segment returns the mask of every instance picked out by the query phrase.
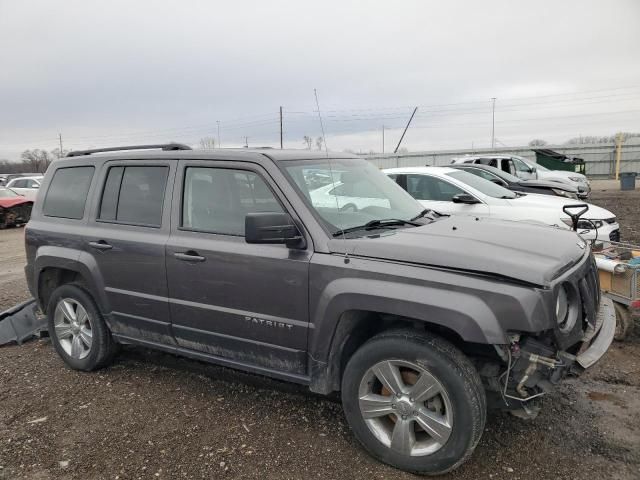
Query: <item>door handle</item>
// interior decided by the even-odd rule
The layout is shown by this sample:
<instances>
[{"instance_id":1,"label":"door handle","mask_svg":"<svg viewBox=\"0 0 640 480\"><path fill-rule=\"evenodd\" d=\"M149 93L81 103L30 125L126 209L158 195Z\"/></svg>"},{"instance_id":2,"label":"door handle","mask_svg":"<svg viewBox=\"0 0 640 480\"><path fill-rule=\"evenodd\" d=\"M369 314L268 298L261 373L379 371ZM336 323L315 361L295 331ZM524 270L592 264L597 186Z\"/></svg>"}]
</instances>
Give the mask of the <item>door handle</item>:
<instances>
[{"instance_id":1,"label":"door handle","mask_svg":"<svg viewBox=\"0 0 640 480\"><path fill-rule=\"evenodd\" d=\"M174 253L174 257L179 260L191 262L203 262L207 259L203 256L198 255L198 253L192 250L185 252L178 252Z\"/></svg>"},{"instance_id":2,"label":"door handle","mask_svg":"<svg viewBox=\"0 0 640 480\"><path fill-rule=\"evenodd\" d=\"M92 241L88 243L90 247L100 250L109 250L113 248L112 245L109 244L103 240L99 240L101 241Z\"/></svg>"}]
</instances>

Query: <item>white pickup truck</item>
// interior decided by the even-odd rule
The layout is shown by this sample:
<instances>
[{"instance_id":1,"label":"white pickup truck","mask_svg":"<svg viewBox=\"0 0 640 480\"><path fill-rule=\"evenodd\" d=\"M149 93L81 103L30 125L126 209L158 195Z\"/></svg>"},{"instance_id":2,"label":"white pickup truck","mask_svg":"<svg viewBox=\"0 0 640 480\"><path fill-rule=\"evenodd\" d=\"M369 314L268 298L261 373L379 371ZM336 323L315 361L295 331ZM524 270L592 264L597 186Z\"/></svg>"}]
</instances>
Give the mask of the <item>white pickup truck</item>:
<instances>
[{"instance_id":1,"label":"white pickup truck","mask_svg":"<svg viewBox=\"0 0 640 480\"><path fill-rule=\"evenodd\" d=\"M520 178L526 180L534 179L557 182L570 185L578 190L578 197L584 199L590 195L591 188L586 176L576 172L554 170L550 170L541 165L521 157L513 155L484 155L480 156L466 156L453 158L451 164L470 163L474 163L488 165L502 170Z\"/></svg>"}]
</instances>

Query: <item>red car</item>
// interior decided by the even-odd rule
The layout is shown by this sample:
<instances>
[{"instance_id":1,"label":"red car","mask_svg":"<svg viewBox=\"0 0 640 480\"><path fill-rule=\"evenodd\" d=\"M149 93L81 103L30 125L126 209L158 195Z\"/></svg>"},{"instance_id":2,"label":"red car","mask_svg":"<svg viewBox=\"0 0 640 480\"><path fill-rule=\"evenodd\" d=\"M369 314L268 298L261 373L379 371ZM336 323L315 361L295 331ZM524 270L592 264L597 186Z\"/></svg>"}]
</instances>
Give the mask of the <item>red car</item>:
<instances>
[{"instance_id":1,"label":"red car","mask_svg":"<svg viewBox=\"0 0 640 480\"><path fill-rule=\"evenodd\" d=\"M8 227L26 224L30 218L33 202L9 189L0 187L0 229Z\"/></svg>"}]
</instances>

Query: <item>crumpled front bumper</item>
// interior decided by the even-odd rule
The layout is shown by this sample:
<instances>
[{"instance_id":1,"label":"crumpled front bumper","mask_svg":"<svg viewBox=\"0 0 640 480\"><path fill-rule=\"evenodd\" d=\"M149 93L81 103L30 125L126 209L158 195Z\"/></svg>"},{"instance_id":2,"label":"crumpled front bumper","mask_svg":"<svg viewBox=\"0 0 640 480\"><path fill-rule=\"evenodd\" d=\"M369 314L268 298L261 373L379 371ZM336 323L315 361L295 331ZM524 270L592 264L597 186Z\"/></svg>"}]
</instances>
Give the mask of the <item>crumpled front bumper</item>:
<instances>
[{"instance_id":1,"label":"crumpled front bumper","mask_svg":"<svg viewBox=\"0 0 640 480\"><path fill-rule=\"evenodd\" d=\"M599 361L609 348L614 338L616 323L616 316L613 301L606 296L602 296L598 313L596 319L596 324L591 330L587 331L583 344L576 358L576 363L585 369L590 367Z\"/></svg>"},{"instance_id":2,"label":"crumpled front bumper","mask_svg":"<svg viewBox=\"0 0 640 480\"><path fill-rule=\"evenodd\" d=\"M593 324L585 332L579 344L574 344L568 351L558 350L548 341L543 341L539 338L525 337L510 345L506 351L508 355L507 369L499 378L499 390L505 405L511 409L523 407L550 390L569 374L578 375L594 365L605 355L614 338L616 323L616 317L613 302L609 297L601 296L599 307ZM495 385L487 387L496 391Z\"/></svg>"}]
</instances>

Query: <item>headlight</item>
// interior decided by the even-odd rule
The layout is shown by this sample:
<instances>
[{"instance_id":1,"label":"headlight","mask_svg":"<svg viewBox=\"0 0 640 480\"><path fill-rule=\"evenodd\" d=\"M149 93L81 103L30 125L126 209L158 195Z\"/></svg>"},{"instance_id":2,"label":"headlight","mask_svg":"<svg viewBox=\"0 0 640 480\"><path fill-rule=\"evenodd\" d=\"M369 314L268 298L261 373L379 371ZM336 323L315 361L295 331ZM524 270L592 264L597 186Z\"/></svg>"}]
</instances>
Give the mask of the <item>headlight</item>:
<instances>
[{"instance_id":1,"label":"headlight","mask_svg":"<svg viewBox=\"0 0 640 480\"><path fill-rule=\"evenodd\" d=\"M574 182L582 183L584 182L582 178L580 177L569 177L570 180Z\"/></svg>"},{"instance_id":2,"label":"headlight","mask_svg":"<svg viewBox=\"0 0 640 480\"><path fill-rule=\"evenodd\" d=\"M576 307L572 304L573 297L572 293L573 291L568 284L564 284L559 287L556 300L556 318L559 329L561 333L568 333L572 331L576 323L578 317Z\"/></svg>"},{"instance_id":3,"label":"headlight","mask_svg":"<svg viewBox=\"0 0 640 480\"><path fill-rule=\"evenodd\" d=\"M552 190L556 195L566 197L566 198L577 199L577 194L572 193L565 190L559 189L552 189Z\"/></svg>"},{"instance_id":4,"label":"headlight","mask_svg":"<svg viewBox=\"0 0 640 480\"><path fill-rule=\"evenodd\" d=\"M595 228L601 228L604 224L602 220L586 219L579 219L577 227L581 230L591 230ZM562 222L569 226L571 228L573 228L573 224L571 218L561 218Z\"/></svg>"}]
</instances>

